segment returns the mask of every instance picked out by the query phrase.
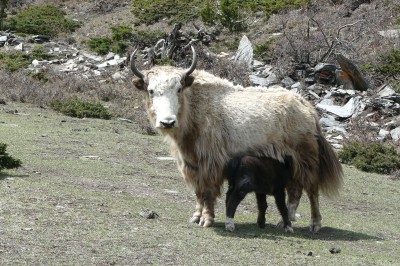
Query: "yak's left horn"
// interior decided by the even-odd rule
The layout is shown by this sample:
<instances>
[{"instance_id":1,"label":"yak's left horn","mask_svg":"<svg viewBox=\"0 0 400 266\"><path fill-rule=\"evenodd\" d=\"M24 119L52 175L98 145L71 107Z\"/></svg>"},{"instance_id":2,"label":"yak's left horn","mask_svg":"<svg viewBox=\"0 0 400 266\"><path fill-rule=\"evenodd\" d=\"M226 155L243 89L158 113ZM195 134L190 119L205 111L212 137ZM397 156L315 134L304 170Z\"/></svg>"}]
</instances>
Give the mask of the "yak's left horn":
<instances>
[{"instance_id":1,"label":"yak's left horn","mask_svg":"<svg viewBox=\"0 0 400 266\"><path fill-rule=\"evenodd\" d=\"M192 53L193 54L192 63L190 67L185 71L185 75L188 76L195 70L197 62L197 55L195 49L193 45L191 45Z\"/></svg>"},{"instance_id":2,"label":"yak's left horn","mask_svg":"<svg viewBox=\"0 0 400 266\"><path fill-rule=\"evenodd\" d=\"M135 75L141 79L145 78L144 77L144 75L137 69L134 60L135 62L135 56L137 49L131 54L130 61L130 66L133 73Z\"/></svg>"}]
</instances>

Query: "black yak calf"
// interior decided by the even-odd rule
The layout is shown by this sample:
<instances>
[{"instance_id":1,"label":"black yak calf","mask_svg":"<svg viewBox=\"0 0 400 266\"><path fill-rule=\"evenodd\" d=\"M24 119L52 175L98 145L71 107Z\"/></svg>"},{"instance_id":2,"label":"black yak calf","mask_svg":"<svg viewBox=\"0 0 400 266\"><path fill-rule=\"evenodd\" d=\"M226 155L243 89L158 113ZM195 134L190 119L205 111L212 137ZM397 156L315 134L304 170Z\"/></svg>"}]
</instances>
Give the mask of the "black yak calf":
<instances>
[{"instance_id":1,"label":"black yak calf","mask_svg":"<svg viewBox=\"0 0 400 266\"><path fill-rule=\"evenodd\" d=\"M259 156L248 153L242 153L237 155L227 163L224 170L227 177L229 186L226 195L226 220L225 227L227 231L234 231L235 227L234 222L234 217L237 207L249 192L255 192L258 206L258 214L257 223L260 228L265 228L265 215L267 208L267 195L273 195L278 209L282 217L282 221L277 226L283 227L286 232L293 232L288 215L288 210L285 201L286 194L285 193L286 184L292 176L292 157L286 156L283 162L263 156Z\"/></svg>"}]
</instances>

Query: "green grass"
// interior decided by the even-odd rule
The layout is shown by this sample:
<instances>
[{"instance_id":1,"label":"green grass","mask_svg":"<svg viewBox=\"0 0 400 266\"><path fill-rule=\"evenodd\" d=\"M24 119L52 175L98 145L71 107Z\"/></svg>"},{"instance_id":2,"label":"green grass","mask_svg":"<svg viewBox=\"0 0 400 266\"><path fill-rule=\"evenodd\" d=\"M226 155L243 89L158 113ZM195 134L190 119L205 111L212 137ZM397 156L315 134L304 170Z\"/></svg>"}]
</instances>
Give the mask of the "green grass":
<instances>
[{"instance_id":1,"label":"green grass","mask_svg":"<svg viewBox=\"0 0 400 266\"><path fill-rule=\"evenodd\" d=\"M303 196L299 209L301 217L294 225L295 234L286 234L274 227L279 218L273 199L269 197L269 205L266 229L259 229L256 225L256 206L254 196L250 195L244 200L237 211L236 232L230 234L224 230L224 197L218 200L216 212L216 226L212 228L202 228L187 222L194 208L194 192L185 186L174 162L157 160L157 156L168 156L167 146L160 136L151 136L135 133L136 125L117 120L79 119L62 115L51 110L38 108L23 104L10 103L0 106L0 141L8 144L7 150L11 156L21 159L23 164L22 168L0 172L0 262L5 265L193 265L197 264L218 265L396 265L400 260L397 246L400 239L399 227L398 196L400 192L400 183L386 176L361 172L345 165L345 184L340 197L334 201L321 197L321 209L324 226L319 234L311 234L308 230L310 214L307 196ZM152 220L141 218L139 212L148 208L159 214L159 218ZM341 253L331 255L329 251L331 247L341 248ZM18 110L19 115L7 113L6 110ZM306 256L311 251L314 256Z\"/></svg>"}]
</instances>

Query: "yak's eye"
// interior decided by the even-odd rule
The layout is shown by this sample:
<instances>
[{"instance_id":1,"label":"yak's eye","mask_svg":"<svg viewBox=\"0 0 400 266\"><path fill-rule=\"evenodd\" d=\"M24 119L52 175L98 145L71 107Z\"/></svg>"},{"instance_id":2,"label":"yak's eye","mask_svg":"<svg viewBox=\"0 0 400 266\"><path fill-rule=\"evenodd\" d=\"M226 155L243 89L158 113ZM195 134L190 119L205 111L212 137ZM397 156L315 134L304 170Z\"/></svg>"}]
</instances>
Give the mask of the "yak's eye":
<instances>
[{"instance_id":1,"label":"yak's eye","mask_svg":"<svg viewBox=\"0 0 400 266\"><path fill-rule=\"evenodd\" d=\"M178 91L178 95L182 90L182 88L179 88Z\"/></svg>"},{"instance_id":2,"label":"yak's eye","mask_svg":"<svg viewBox=\"0 0 400 266\"><path fill-rule=\"evenodd\" d=\"M154 94L154 90L149 90L149 94L152 95Z\"/></svg>"}]
</instances>

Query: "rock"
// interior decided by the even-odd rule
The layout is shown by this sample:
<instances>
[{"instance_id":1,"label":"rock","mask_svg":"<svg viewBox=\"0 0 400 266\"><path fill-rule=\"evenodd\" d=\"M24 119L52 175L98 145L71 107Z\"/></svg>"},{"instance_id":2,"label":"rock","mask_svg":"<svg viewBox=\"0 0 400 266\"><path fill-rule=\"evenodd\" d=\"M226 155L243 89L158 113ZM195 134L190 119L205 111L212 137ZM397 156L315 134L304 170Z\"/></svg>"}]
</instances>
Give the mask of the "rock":
<instances>
[{"instance_id":1,"label":"rock","mask_svg":"<svg viewBox=\"0 0 400 266\"><path fill-rule=\"evenodd\" d=\"M341 252L341 249L339 248L333 248L329 249L329 252L332 254L337 254Z\"/></svg>"},{"instance_id":2,"label":"rock","mask_svg":"<svg viewBox=\"0 0 400 266\"><path fill-rule=\"evenodd\" d=\"M266 87L279 83L279 81L275 74L272 74L266 78L263 78L256 75L250 75L249 78L250 80L254 85Z\"/></svg>"},{"instance_id":3,"label":"rock","mask_svg":"<svg viewBox=\"0 0 400 266\"><path fill-rule=\"evenodd\" d=\"M320 83L329 84L334 84L336 80L336 73L337 67L334 65L332 64L320 63L315 66L315 70L314 70L316 81Z\"/></svg>"},{"instance_id":4,"label":"rock","mask_svg":"<svg viewBox=\"0 0 400 266\"><path fill-rule=\"evenodd\" d=\"M378 133L378 139L381 140L386 139L387 137L390 133L389 131L382 129L380 129Z\"/></svg>"},{"instance_id":5,"label":"rock","mask_svg":"<svg viewBox=\"0 0 400 266\"><path fill-rule=\"evenodd\" d=\"M381 97L386 97L391 96L395 94L395 92L391 87L391 86L384 84L386 85L381 86L377 91L377 95L379 95Z\"/></svg>"},{"instance_id":6,"label":"rock","mask_svg":"<svg viewBox=\"0 0 400 266\"><path fill-rule=\"evenodd\" d=\"M343 71L345 71L350 77L353 82L354 89L361 91L365 91L369 88L369 84L367 82L363 77L357 66L350 60L340 54L338 54L336 58L339 64Z\"/></svg>"},{"instance_id":7,"label":"rock","mask_svg":"<svg viewBox=\"0 0 400 266\"><path fill-rule=\"evenodd\" d=\"M336 84L343 87L343 89L348 90L353 90L354 88L353 83L351 77L346 73L348 72L343 71L340 69L339 68L336 72Z\"/></svg>"},{"instance_id":8,"label":"rock","mask_svg":"<svg viewBox=\"0 0 400 266\"><path fill-rule=\"evenodd\" d=\"M286 88L290 88L294 83L295 85L295 81L292 78L288 77L286 77L281 80L282 85Z\"/></svg>"},{"instance_id":9,"label":"rock","mask_svg":"<svg viewBox=\"0 0 400 266\"><path fill-rule=\"evenodd\" d=\"M147 219L154 219L159 217L159 215L155 212L147 209L145 210L144 210L140 212L140 216Z\"/></svg>"},{"instance_id":10,"label":"rock","mask_svg":"<svg viewBox=\"0 0 400 266\"><path fill-rule=\"evenodd\" d=\"M295 92L300 94L304 89L305 87L305 85L300 82L297 82L295 83L289 88Z\"/></svg>"},{"instance_id":11,"label":"rock","mask_svg":"<svg viewBox=\"0 0 400 266\"><path fill-rule=\"evenodd\" d=\"M384 37L385 38L400 38L400 30L398 29L389 29L391 30L379 31L378 30L378 34Z\"/></svg>"},{"instance_id":12,"label":"rock","mask_svg":"<svg viewBox=\"0 0 400 266\"><path fill-rule=\"evenodd\" d=\"M40 43L49 42L50 40L50 36L44 35L33 35L33 37L32 35L28 41L34 43Z\"/></svg>"},{"instance_id":13,"label":"rock","mask_svg":"<svg viewBox=\"0 0 400 266\"><path fill-rule=\"evenodd\" d=\"M18 44L18 45L14 47L14 50L21 52L24 50L24 47L22 43Z\"/></svg>"},{"instance_id":14,"label":"rock","mask_svg":"<svg viewBox=\"0 0 400 266\"><path fill-rule=\"evenodd\" d=\"M357 96L352 98L343 106L331 105L322 104L320 103L316 105L317 108L328 112L334 114L339 117L342 118L346 119L351 117L355 115L360 111L361 107L361 96Z\"/></svg>"},{"instance_id":15,"label":"rock","mask_svg":"<svg viewBox=\"0 0 400 266\"><path fill-rule=\"evenodd\" d=\"M390 134L393 140L398 141L400 138L400 127L398 127L390 131Z\"/></svg>"},{"instance_id":16,"label":"rock","mask_svg":"<svg viewBox=\"0 0 400 266\"><path fill-rule=\"evenodd\" d=\"M246 35L244 35L241 40L236 54L234 60L235 61L245 63L250 69L252 64L253 58L253 50L251 42L249 40Z\"/></svg>"}]
</instances>

